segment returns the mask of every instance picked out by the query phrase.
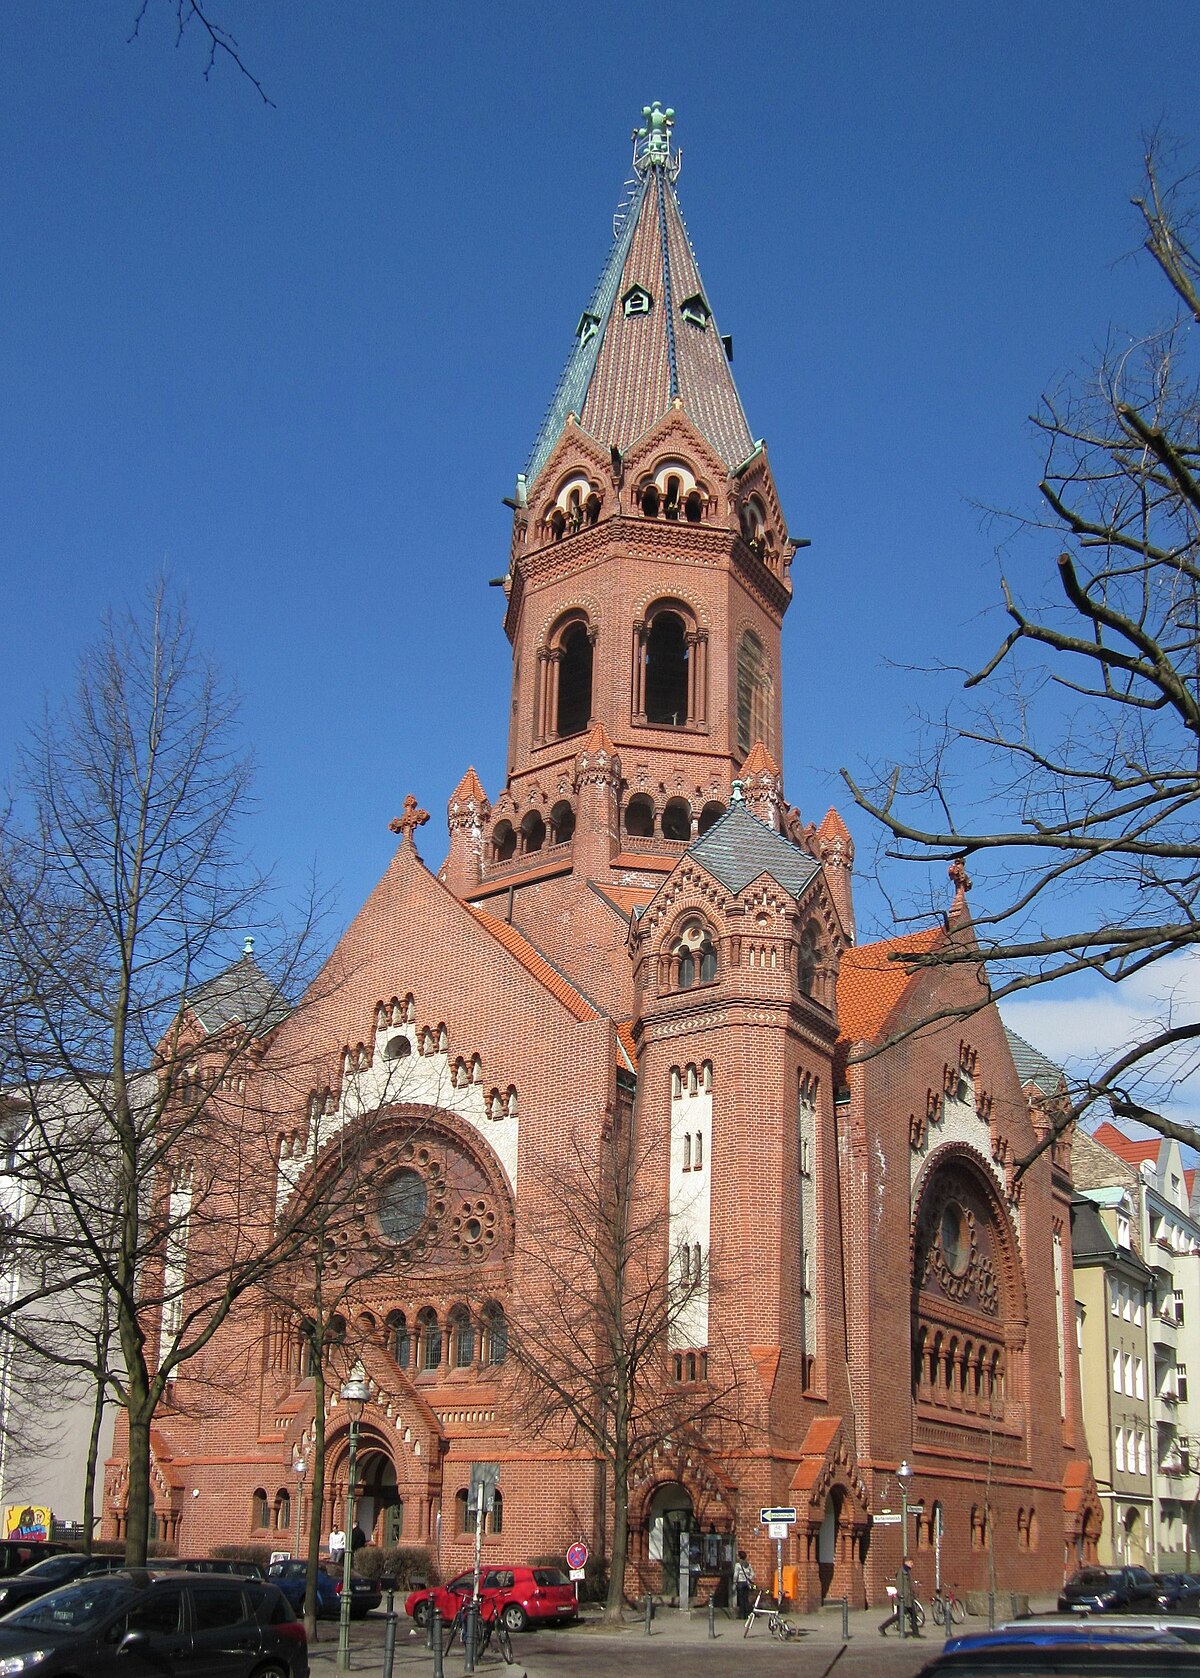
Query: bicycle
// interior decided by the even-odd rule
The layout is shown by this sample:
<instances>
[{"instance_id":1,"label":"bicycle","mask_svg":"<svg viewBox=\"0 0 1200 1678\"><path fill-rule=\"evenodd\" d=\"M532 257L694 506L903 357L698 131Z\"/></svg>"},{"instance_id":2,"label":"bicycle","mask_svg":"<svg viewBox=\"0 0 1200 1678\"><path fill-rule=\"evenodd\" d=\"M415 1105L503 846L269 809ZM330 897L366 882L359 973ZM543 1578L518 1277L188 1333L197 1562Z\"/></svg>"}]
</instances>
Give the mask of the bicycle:
<instances>
[{"instance_id":1,"label":"bicycle","mask_svg":"<svg viewBox=\"0 0 1200 1678\"><path fill-rule=\"evenodd\" d=\"M777 1606L769 1601L763 1606L763 1592L759 1591L745 1621L743 1636L747 1637L753 1628L756 1618L766 1618L770 1634L781 1642L785 1642L799 1633L799 1628L793 1625L784 1615L781 1604Z\"/></svg>"},{"instance_id":2,"label":"bicycle","mask_svg":"<svg viewBox=\"0 0 1200 1678\"><path fill-rule=\"evenodd\" d=\"M499 1651L505 1663L511 1665L514 1659L511 1636L503 1620L501 1606L486 1596L478 1604L479 1611L476 1628L476 1658L482 1656L487 1650L494 1636ZM469 1599L463 1598L451 1623L445 1653L449 1652L457 1638L465 1647L466 1631L466 1617L470 1604Z\"/></svg>"},{"instance_id":3,"label":"bicycle","mask_svg":"<svg viewBox=\"0 0 1200 1678\"><path fill-rule=\"evenodd\" d=\"M965 1606L949 1586L939 1592L935 1592L931 1604L931 1612L935 1624L949 1628L952 1624L963 1624L967 1616Z\"/></svg>"},{"instance_id":4,"label":"bicycle","mask_svg":"<svg viewBox=\"0 0 1200 1678\"><path fill-rule=\"evenodd\" d=\"M886 1588L891 1614L902 1634L915 1635L924 1627L926 1619L926 1611L920 1599L914 1594L908 1611L911 1629L900 1627L899 1621L900 1617L897 1607L897 1587L889 1585ZM886 1635L888 1621L879 1630Z\"/></svg>"}]
</instances>

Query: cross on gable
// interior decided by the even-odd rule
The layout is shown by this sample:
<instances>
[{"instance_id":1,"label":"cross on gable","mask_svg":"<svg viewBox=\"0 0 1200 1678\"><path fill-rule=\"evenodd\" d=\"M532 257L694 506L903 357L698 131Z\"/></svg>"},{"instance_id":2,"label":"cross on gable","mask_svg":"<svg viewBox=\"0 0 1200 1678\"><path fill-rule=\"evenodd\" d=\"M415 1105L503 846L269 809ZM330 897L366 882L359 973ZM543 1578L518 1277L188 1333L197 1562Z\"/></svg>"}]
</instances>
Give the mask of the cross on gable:
<instances>
[{"instance_id":1,"label":"cross on gable","mask_svg":"<svg viewBox=\"0 0 1200 1678\"><path fill-rule=\"evenodd\" d=\"M414 833L416 829L430 820L429 812L419 808L416 797L410 793L405 797L403 805L403 815L397 818L393 818L389 824L389 831L403 835L401 843L415 849Z\"/></svg>"},{"instance_id":2,"label":"cross on gable","mask_svg":"<svg viewBox=\"0 0 1200 1678\"><path fill-rule=\"evenodd\" d=\"M949 877L955 888L957 893L965 893L971 889L971 881L966 871L965 862L962 857L957 857L951 864L948 870Z\"/></svg>"}]
</instances>

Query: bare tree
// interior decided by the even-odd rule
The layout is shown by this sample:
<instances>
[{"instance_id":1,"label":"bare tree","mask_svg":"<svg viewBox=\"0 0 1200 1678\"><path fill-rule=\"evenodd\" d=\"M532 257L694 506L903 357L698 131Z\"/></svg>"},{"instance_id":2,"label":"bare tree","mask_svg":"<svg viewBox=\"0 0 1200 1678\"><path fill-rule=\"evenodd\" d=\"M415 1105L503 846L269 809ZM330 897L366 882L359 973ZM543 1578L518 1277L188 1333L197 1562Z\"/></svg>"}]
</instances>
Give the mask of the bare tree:
<instances>
[{"instance_id":1,"label":"bare tree","mask_svg":"<svg viewBox=\"0 0 1200 1678\"><path fill-rule=\"evenodd\" d=\"M529 1429L596 1457L608 1480L599 1497L613 1508L605 1618L621 1618L628 1550L630 1490L639 1470L665 1440L693 1440L702 1432L709 1447L726 1448L744 1436L740 1381L734 1359L710 1351L697 1381L672 1380L674 1346L696 1345L688 1330L698 1303L712 1293L707 1261L689 1252L687 1268L666 1242L660 1149L639 1143L631 1111L618 1114L597 1155L575 1138L567 1145L562 1165L547 1168L543 1186L548 1211L527 1221L517 1247L518 1289L511 1340L518 1404Z\"/></svg>"},{"instance_id":2,"label":"bare tree","mask_svg":"<svg viewBox=\"0 0 1200 1678\"><path fill-rule=\"evenodd\" d=\"M126 1411L129 1456L127 1558L143 1562L148 1539L151 1422L180 1365L201 1351L245 1294L297 1249L309 1210L303 1194L291 1197L286 1217L275 1218L273 1170L281 1071L270 1086L271 1106L257 1107L255 1068L266 1055L290 994L302 988L314 931L313 905L301 909L290 932L272 913L272 887L240 848L251 770L237 743L235 699L196 647L186 616L160 587L139 613L111 617L81 664L74 700L35 729L23 758L15 809L5 825L0 870L0 968L4 980L3 1059L21 1089L54 1217L48 1230L27 1232L51 1261L21 1268L28 1280L6 1307L8 1320L84 1286L101 1288L120 1352L105 1377ZM218 980L232 941L253 927L268 933L274 960L270 980L248 954ZM62 1126L63 1105L88 1121Z\"/></svg>"},{"instance_id":3,"label":"bare tree","mask_svg":"<svg viewBox=\"0 0 1200 1678\"><path fill-rule=\"evenodd\" d=\"M218 57L231 63L239 74L245 78L255 90L264 104L273 108L274 102L244 61L238 41L232 32L214 17L209 6L201 0L163 0L173 10L176 44L180 45L189 29L194 29L206 43L207 53L204 75L206 81L210 78ZM140 0L134 17L129 39L136 40L151 5L151 0Z\"/></svg>"},{"instance_id":4,"label":"bare tree","mask_svg":"<svg viewBox=\"0 0 1200 1678\"><path fill-rule=\"evenodd\" d=\"M947 939L925 953L898 957L914 968L986 961L995 1002L1052 981L1095 974L1117 985L1142 973L1160 988L1137 1030L1073 1083L1059 1130L1103 1100L1118 1117L1137 1119L1187 1144L1200 1145L1200 1131L1157 1110L1197 1065L1200 1019L1168 957L1194 953L1199 938L1200 836L1200 396L1195 325L1200 319L1200 248L1195 241L1198 177L1175 172L1168 185L1160 144L1146 152L1144 192L1134 200L1145 246L1170 288L1174 319L1133 343L1113 341L1091 376L1045 398L1033 422L1046 444L1041 514L1022 522L1027 532L1068 540L1057 561L1057 587L1038 607L1026 606L1002 578L1003 605L1012 626L991 658L964 681L974 700L927 733L918 761L865 789L843 770L856 802L885 827L889 857L970 864L988 893L971 935Z\"/></svg>"}]
</instances>

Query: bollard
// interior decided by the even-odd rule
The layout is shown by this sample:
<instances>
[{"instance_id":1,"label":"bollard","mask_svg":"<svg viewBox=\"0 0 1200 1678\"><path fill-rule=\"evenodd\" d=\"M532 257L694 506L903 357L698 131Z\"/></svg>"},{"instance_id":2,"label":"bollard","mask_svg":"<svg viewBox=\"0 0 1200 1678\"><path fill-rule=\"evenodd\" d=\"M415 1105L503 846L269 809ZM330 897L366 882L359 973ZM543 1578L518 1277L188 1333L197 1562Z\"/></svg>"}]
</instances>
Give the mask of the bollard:
<instances>
[{"instance_id":1,"label":"bollard","mask_svg":"<svg viewBox=\"0 0 1200 1678\"><path fill-rule=\"evenodd\" d=\"M434 1607L429 1617L429 1622L431 1637L431 1645L433 1652L433 1678L443 1678L442 1621L440 1611Z\"/></svg>"},{"instance_id":2,"label":"bollard","mask_svg":"<svg viewBox=\"0 0 1200 1678\"><path fill-rule=\"evenodd\" d=\"M714 1597L711 1594L707 1606L708 1628L708 1638L715 1639L717 1635L716 1628L716 1610Z\"/></svg>"},{"instance_id":3,"label":"bollard","mask_svg":"<svg viewBox=\"0 0 1200 1678\"><path fill-rule=\"evenodd\" d=\"M645 1598L645 1634L649 1637L652 1633L652 1628L653 1608L651 1595L648 1591Z\"/></svg>"},{"instance_id":4,"label":"bollard","mask_svg":"<svg viewBox=\"0 0 1200 1678\"><path fill-rule=\"evenodd\" d=\"M464 1627L464 1649L465 1653L464 1674L473 1674L475 1670L475 1661L477 1645L478 1603L467 1603Z\"/></svg>"},{"instance_id":5,"label":"bollard","mask_svg":"<svg viewBox=\"0 0 1200 1678\"><path fill-rule=\"evenodd\" d=\"M841 1599L842 1633L842 1638L843 1642L849 1642L849 1598L846 1596Z\"/></svg>"},{"instance_id":6,"label":"bollard","mask_svg":"<svg viewBox=\"0 0 1200 1678\"><path fill-rule=\"evenodd\" d=\"M434 1647L434 1615L438 1613L439 1625L439 1641L440 1639L440 1615L430 1599L427 1605L427 1609L425 1629L426 1635L426 1648L432 1650Z\"/></svg>"},{"instance_id":7,"label":"bollard","mask_svg":"<svg viewBox=\"0 0 1200 1678\"><path fill-rule=\"evenodd\" d=\"M995 1598L994 1593L988 1592L988 1619L989 1631L995 1630Z\"/></svg>"},{"instance_id":8,"label":"bollard","mask_svg":"<svg viewBox=\"0 0 1200 1678\"><path fill-rule=\"evenodd\" d=\"M383 1667L383 1678L393 1678L396 1636L396 1618L394 1612L389 1612L386 1622Z\"/></svg>"}]
</instances>

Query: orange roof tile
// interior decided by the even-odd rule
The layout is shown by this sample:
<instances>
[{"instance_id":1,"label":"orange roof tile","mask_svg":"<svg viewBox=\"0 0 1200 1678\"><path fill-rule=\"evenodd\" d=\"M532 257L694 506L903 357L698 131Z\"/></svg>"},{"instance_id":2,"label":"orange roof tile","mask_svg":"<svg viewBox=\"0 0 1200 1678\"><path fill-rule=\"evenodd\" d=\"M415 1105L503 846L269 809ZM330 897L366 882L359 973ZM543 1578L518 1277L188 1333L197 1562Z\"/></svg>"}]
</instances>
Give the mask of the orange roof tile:
<instances>
[{"instance_id":1,"label":"orange roof tile","mask_svg":"<svg viewBox=\"0 0 1200 1678\"><path fill-rule=\"evenodd\" d=\"M634 910L645 906L655 895L657 888L645 886L639 887L627 887L603 885L595 888L600 896L610 903L628 919L632 918Z\"/></svg>"},{"instance_id":2,"label":"orange roof tile","mask_svg":"<svg viewBox=\"0 0 1200 1678\"><path fill-rule=\"evenodd\" d=\"M933 928L849 949L842 957L837 988L838 1017L841 1036L848 1041L873 1040L899 1001L913 976L901 961L889 959L894 951L922 952L932 949L944 935L940 927Z\"/></svg>"},{"instance_id":3,"label":"orange roof tile","mask_svg":"<svg viewBox=\"0 0 1200 1678\"><path fill-rule=\"evenodd\" d=\"M638 1058L637 1049L633 1034L632 1020L618 1022L616 1028L618 1039L621 1046L628 1058L632 1069L636 1070Z\"/></svg>"},{"instance_id":4,"label":"orange roof tile","mask_svg":"<svg viewBox=\"0 0 1200 1678\"><path fill-rule=\"evenodd\" d=\"M1196 1168L1184 1170L1184 1177L1189 1199L1190 1200L1195 1190Z\"/></svg>"},{"instance_id":5,"label":"orange roof tile","mask_svg":"<svg viewBox=\"0 0 1200 1678\"><path fill-rule=\"evenodd\" d=\"M656 853L630 853L622 852L612 859L611 867L642 871L663 872L670 872L679 860L679 856L669 856Z\"/></svg>"},{"instance_id":6,"label":"orange roof tile","mask_svg":"<svg viewBox=\"0 0 1200 1678\"><path fill-rule=\"evenodd\" d=\"M779 766L764 745L761 739L756 739L742 765L742 773L743 777L765 773L776 776L780 774Z\"/></svg>"},{"instance_id":7,"label":"orange roof tile","mask_svg":"<svg viewBox=\"0 0 1200 1678\"><path fill-rule=\"evenodd\" d=\"M467 911L537 980L580 1022L599 1018L596 1011L565 977L558 972L514 926L498 919L486 911L467 904Z\"/></svg>"},{"instance_id":8,"label":"orange roof tile","mask_svg":"<svg viewBox=\"0 0 1200 1678\"><path fill-rule=\"evenodd\" d=\"M1131 1139L1110 1122L1106 1121L1093 1132L1093 1138L1128 1164L1137 1166L1148 1160L1157 1161L1162 1141L1161 1137Z\"/></svg>"}]
</instances>

